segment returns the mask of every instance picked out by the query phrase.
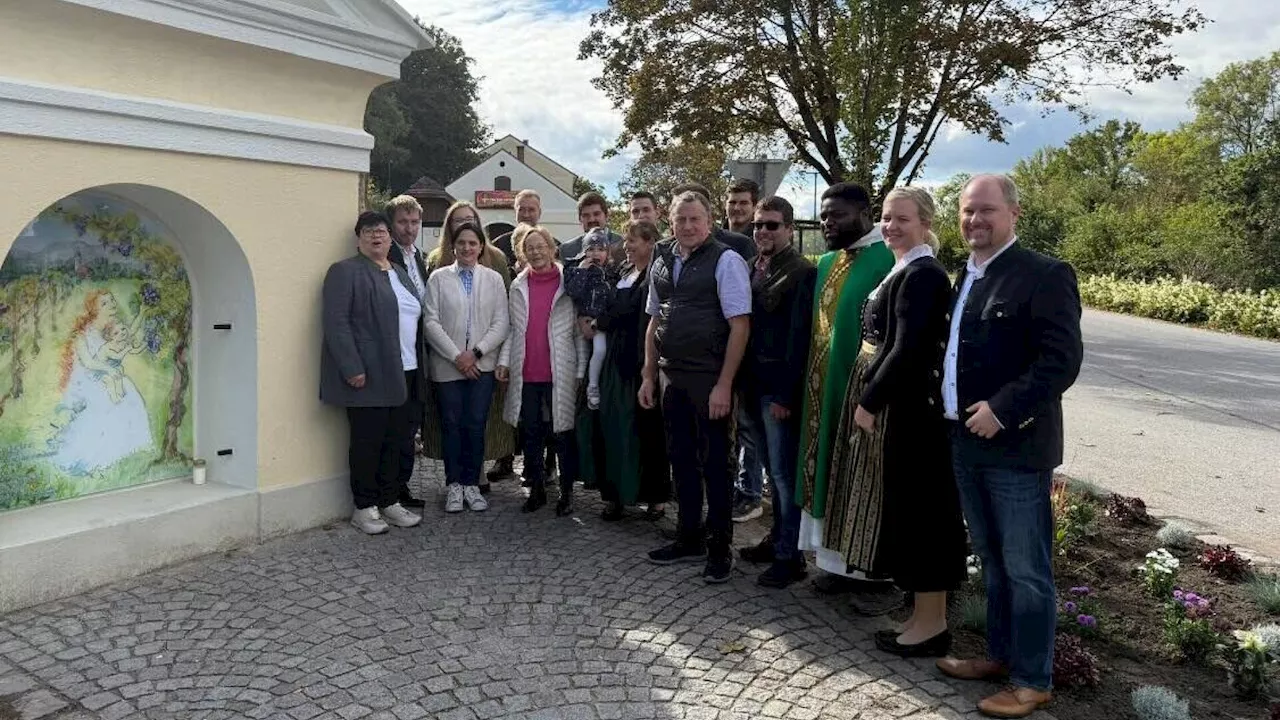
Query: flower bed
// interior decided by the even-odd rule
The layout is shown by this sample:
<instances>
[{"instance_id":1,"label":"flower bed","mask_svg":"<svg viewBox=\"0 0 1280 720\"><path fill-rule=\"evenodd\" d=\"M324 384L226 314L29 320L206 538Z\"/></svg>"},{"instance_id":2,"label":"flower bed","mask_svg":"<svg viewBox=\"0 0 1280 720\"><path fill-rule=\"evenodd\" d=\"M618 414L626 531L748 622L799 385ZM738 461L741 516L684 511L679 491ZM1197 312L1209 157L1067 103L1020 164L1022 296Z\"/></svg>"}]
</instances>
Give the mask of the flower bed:
<instances>
[{"instance_id":1,"label":"flower bed","mask_svg":"<svg viewBox=\"0 0 1280 720\"><path fill-rule=\"evenodd\" d=\"M1166 278L1148 282L1129 280L1104 275L1080 277L1079 286L1083 303L1095 308L1186 324L1200 325L1219 330L1266 338L1280 338L1280 292L1269 290L1258 292L1220 290L1208 284L1187 279L1178 280Z\"/></svg>"},{"instance_id":2,"label":"flower bed","mask_svg":"<svg viewBox=\"0 0 1280 720\"><path fill-rule=\"evenodd\" d=\"M1207 546L1181 532L1161 532L1164 540L1177 535L1179 547L1165 547L1157 538L1160 524L1147 516L1142 502L1127 498L1098 498L1068 490L1061 481L1053 496L1057 520L1055 573L1059 596L1059 662L1055 662L1056 701L1047 709L1061 720L1109 720L1154 717L1148 709L1164 703L1177 718L1177 701L1188 701L1192 718L1269 718L1272 704L1280 701L1280 611L1258 587L1274 580L1274 575L1255 574L1255 569L1228 548ZM957 654L978 657L984 652L980 615L972 610L981 604L981 573L971 571L971 582L956 600ZM1143 717L1131 708L1137 704L1150 712Z\"/></svg>"}]
</instances>

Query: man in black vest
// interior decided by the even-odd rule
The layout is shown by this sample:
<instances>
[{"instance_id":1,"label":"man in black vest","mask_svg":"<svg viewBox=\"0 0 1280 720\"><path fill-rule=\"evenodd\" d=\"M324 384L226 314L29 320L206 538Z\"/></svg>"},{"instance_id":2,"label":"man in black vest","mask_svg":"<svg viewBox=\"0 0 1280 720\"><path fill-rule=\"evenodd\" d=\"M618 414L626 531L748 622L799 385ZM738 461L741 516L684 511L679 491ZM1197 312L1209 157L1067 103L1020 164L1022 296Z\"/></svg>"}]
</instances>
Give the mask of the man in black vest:
<instances>
[{"instance_id":1,"label":"man in black vest","mask_svg":"<svg viewBox=\"0 0 1280 720\"><path fill-rule=\"evenodd\" d=\"M731 498L736 465L731 459L734 381L750 334L751 291L746 262L735 252L712 238L711 205L705 196L688 191L672 200L671 223L675 233L674 242L658 247L650 269L651 281L647 312L651 317L646 336L646 356L638 402L648 410L661 399L679 504L677 541L648 554L655 564L706 561L703 577L707 583L726 583L732 570L732 545ZM702 514L704 490L708 514L704 528Z\"/></svg>"},{"instance_id":2,"label":"man in black vest","mask_svg":"<svg viewBox=\"0 0 1280 720\"><path fill-rule=\"evenodd\" d=\"M988 660L941 659L937 665L945 674L962 679L1008 679L1009 688L979 702L983 714L1006 718L1026 717L1050 700L1057 601L1052 571L1053 522L1050 494L1053 470L1063 461L1062 394L1074 383L1082 363L1081 306L1075 275L1069 265L1016 244L1015 225L1020 212L1016 186L1007 176L979 175L968 181L960 196L961 231L972 253L957 279L942 380L944 415L953 422L953 464L974 549L981 558L987 593Z\"/></svg>"},{"instance_id":3,"label":"man in black vest","mask_svg":"<svg viewBox=\"0 0 1280 720\"><path fill-rule=\"evenodd\" d=\"M407 195L399 195L385 205L385 215L390 220L393 239L388 255L391 262L405 269L420 302L424 301L427 273L422 254L417 245L421 228L422 208L416 199ZM412 476L416 455L415 439L423 420L424 406L420 398L410 398L410 426L400 453L399 492L399 503L406 508L424 508L424 501L413 497L409 491L409 482Z\"/></svg>"},{"instance_id":4,"label":"man in black vest","mask_svg":"<svg viewBox=\"0 0 1280 720\"><path fill-rule=\"evenodd\" d=\"M812 322L816 267L793 246L794 211L788 200L770 196L759 203L752 222L758 254L752 269L752 330L740 380L739 441L746 426L751 448L750 460L761 464L768 473L772 497L773 524L769 535L756 546L742 549L739 556L748 561L773 563L756 581L764 587L783 588L807 576L805 558L798 549L801 511L795 499L802 406ZM741 442L746 463L746 442Z\"/></svg>"}]
</instances>

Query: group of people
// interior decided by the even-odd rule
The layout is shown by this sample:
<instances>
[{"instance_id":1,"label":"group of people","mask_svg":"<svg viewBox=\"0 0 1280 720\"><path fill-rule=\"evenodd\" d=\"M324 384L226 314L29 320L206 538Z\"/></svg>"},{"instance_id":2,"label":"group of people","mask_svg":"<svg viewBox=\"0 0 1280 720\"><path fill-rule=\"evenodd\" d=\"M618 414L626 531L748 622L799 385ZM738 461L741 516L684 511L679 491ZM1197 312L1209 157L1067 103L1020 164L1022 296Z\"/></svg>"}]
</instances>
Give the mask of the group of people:
<instances>
[{"instance_id":1,"label":"group of people","mask_svg":"<svg viewBox=\"0 0 1280 720\"><path fill-rule=\"evenodd\" d=\"M416 246L422 209L406 195L356 221L357 254L333 265L325 279L321 400L347 408L354 526L371 535L420 523L422 502L408 488L420 434L423 453L445 461L447 513L488 508L482 484L513 476L513 455L524 453L525 511L541 509L558 465L557 515L571 514L576 482L600 489L604 520L620 520L629 506L644 506L646 518L662 517L674 490L678 511L675 541L648 553L653 564L702 563L706 583L727 582L734 566L733 520L756 515L766 477L773 511L769 537L737 552L742 560L768 564L758 584L780 589L807 577L812 552L820 593L849 593L854 610L873 616L899 607L908 592L913 609L902 626L876 635L878 648L903 657L937 657L940 671L962 679L1008 678L1009 688L978 703L988 716L1025 717L1049 701L1056 602L1052 573L1051 475L1063 456L1061 396L1075 380L1082 359L1079 294L1071 267L1016 244L1018 190L1007 176L979 175L965 184L960 197L960 228L971 253L954 284L936 258L933 199L919 187L896 188L884 198L877 222L866 190L844 182L823 192L820 219L828 251L812 263L794 246L794 209L781 197L760 198L754 182L736 181L723 198L727 226L716 226L709 191L693 183L674 190L662 230L657 198L642 191L629 198L630 219L620 236L607 229L605 198L590 192L578 201L583 235L561 244L540 224L540 199L527 189L516 196L517 229L489 243L474 206L457 202L446 215L440 247L425 258ZM962 661L948 656L947 595L964 581L969 546L982 560L988 600L988 659Z\"/></svg>"}]
</instances>

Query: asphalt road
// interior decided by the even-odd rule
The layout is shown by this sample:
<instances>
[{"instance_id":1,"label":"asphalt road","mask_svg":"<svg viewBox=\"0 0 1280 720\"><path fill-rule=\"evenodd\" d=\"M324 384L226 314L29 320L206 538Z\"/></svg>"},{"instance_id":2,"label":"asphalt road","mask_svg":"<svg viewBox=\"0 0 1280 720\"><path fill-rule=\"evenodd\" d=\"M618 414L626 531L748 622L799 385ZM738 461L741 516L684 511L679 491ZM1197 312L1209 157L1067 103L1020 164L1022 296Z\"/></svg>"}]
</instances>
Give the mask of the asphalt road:
<instances>
[{"instance_id":1,"label":"asphalt road","mask_svg":"<svg viewBox=\"0 0 1280 720\"><path fill-rule=\"evenodd\" d=\"M1082 323L1086 354L1080 378L1064 399L1067 422L1063 472L1123 494L1140 496L1160 516L1176 517L1274 559L1280 559L1280 343L1251 339L1087 309Z\"/></svg>"}]
</instances>

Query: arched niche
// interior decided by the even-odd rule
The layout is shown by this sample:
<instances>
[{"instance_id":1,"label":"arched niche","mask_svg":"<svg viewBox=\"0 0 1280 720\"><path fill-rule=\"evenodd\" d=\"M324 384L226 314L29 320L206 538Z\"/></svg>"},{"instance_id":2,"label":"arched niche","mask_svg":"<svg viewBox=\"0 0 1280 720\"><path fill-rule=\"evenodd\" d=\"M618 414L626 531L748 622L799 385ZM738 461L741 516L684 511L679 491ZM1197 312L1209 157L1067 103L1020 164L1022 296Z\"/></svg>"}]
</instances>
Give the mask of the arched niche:
<instances>
[{"instance_id":1,"label":"arched niche","mask_svg":"<svg viewBox=\"0 0 1280 720\"><path fill-rule=\"evenodd\" d=\"M111 185L83 190L52 203L19 234L0 270L0 511L190 476L195 458L207 460L210 482L256 488L256 351L253 283L245 256L228 229L199 204L168 190L142 185Z\"/></svg>"}]
</instances>

